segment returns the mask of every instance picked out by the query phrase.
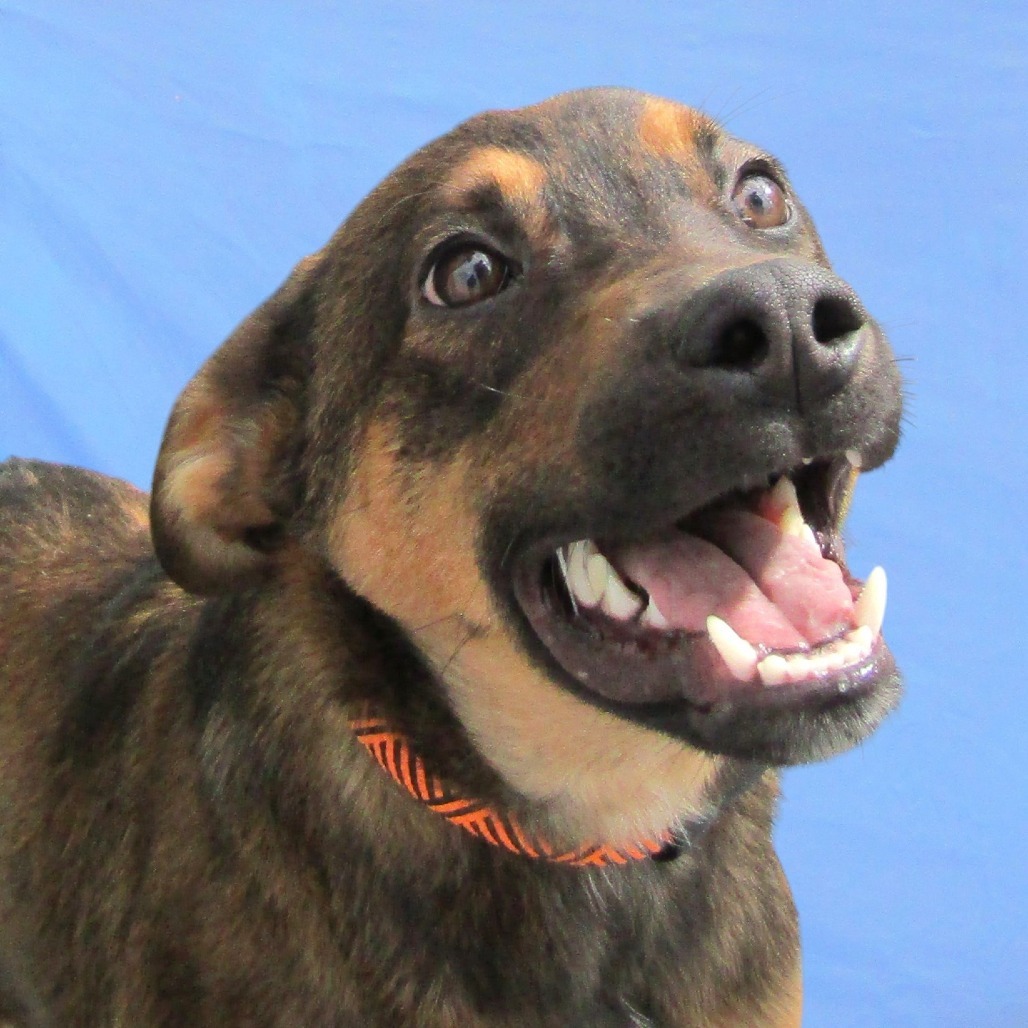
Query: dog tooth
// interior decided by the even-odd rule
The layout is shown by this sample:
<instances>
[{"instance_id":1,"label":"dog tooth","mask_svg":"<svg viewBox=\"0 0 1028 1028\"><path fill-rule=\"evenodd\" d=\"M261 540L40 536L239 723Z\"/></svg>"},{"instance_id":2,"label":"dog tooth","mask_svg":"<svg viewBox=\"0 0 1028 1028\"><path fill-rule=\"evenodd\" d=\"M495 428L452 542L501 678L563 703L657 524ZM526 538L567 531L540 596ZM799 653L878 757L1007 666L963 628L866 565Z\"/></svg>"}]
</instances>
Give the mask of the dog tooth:
<instances>
[{"instance_id":1,"label":"dog tooth","mask_svg":"<svg viewBox=\"0 0 1028 1028\"><path fill-rule=\"evenodd\" d=\"M640 625L662 631L669 627L669 623L663 614L656 605L651 595L645 609L640 618Z\"/></svg>"},{"instance_id":2,"label":"dog tooth","mask_svg":"<svg viewBox=\"0 0 1028 1028\"><path fill-rule=\"evenodd\" d=\"M769 498L772 510L776 513L780 529L787 534L798 534L804 522L794 484L788 476L784 475L778 479L770 493Z\"/></svg>"},{"instance_id":3,"label":"dog tooth","mask_svg":"<svg viewBox=\"0 0 1028 1028\"><path fill-rule=\"evenodd\" d=\"M846 642L841 650L844 657L843 666L851 665L860 661L866 654L862 647L855 643L851 642Z\"/></svg>"},{"instance_id":4,"label":"dog tooth","mask_svg":"<svg viewBox=\"0 0 1028 1028\"><path fill-rule=\"evenodd\" d=\"M874 635L869 627L865 626L859 626L859 627L847 633L845 637L850 643L856 647L859 652L859 658L865 656L871 652L874 640Z\"/></svg>"},{"instance_id":5,"label":"dog tooth","mask_svg":"<svg viewBox=\"0 0 1028 1028\"><path fill-rule=\"evenodd\" d=\"M813 462L815 458L810 456L802 457L802 463L804 466L808 466Z\"/></svg>"},{"instance_id":6,"label":"dog tooth","mask_svg":"<svg viewBox=\"0 0 1028 1028\"><path fill-rule=\"evenodd\" d=\"M791 535L801 540L808 546L812 554L818 557L822 555L821 548L814 530L802 518L798 511L788 513L789 522L788 526L784 523L780 526L783 534Z\"/></svg>"},{"instance_id":7,"label":"dog tooth","mask_svg":"<svg viewBox=\"0 0 1028 1028\"><path fill-rule=\"evenodd\" d=\"M790 680L790 673L789 664L785 657L777 654L771 654L759 662L756 667L763 685L778 685Z\"/></svg>"},{"instance_id":8,"label":"dog tooth","mask_svg":"<svg viewBox=\"0 0 1028 1028\"><path fill-rule=\"evenodd\" d=\"M728 623L711 614L705 622L709 638L734 677L742 681L747 681L751 679L757 666L757 651L751 644L738 635Z\"/></svg>"},{"instance_id":9,"label":"dog tooth","mask_svg":"<svg viewBox=\"0 0 1028 1028\"><path fill-rule=\"evenodd\" d=\"M559 547L556 551L556 555L559 567L566 586L573 610L576 615L579 613L575 592L570 583L567 557L564 547Z\"/></svg>"},{"instance_id":10,"label":"dog tooth","mask_svg":"<svg viewBox=\"0 0 1028 1028\"><path fill-rule=\"evenodd\" d=\"M581 539L570 545L576 549L584 566L590 556L598 553L595 543L590 539Z\"/></svg>"},{"instance_id":11,"label":"dog tooth","mask_svg":"<svg viewBox=\"0 0 1028 1028\"><path fill-rule=\"evenodd\" d=\"M589 542L585 564L591 588L599 600L603 595L609 576L613 573L613 569L608 560L596 549L594 544Z\"/></svg>"},{"instance_id":12,"label":"dog tooth","mask_svg":"<svg viewBox=\"0 0 1028 1028\"><path fill-rule=\"evenodd\" d=\"M821 553L821 546L814 531L809 524L804 523L803 529L801 536L813 549L820 557Z\"/></svg>"},{"instance_id":13,"label":"dog tooth","mask_svg":"<svg viewBox=\"0 0 1028 1028\"><path fill-rule=\"evenodd\" d=\"M798 499L794 483L788 475L782 474L771 489L771 497L777 508L782 509L792 506L798 507Z\"/></svg>"},{"instance_id":14,"label":"dog tooth","mask_svg":"<svg viewBox=\"0 0 1028 1028\"><path fill-rule=\"evenodd\" d=\"M857 482L860 476L860 467L851 463L844 480L839 487L836 499L836 519L839 526L843 523L848 515ZM859 461L859 454L855 455Z\"/></svg>"},{"instance_id":15,"label":"dog tooth","mask_svg":"<svg viewBox=\"0 0 1028 1028\"><path fill-rule=\"evenodd\" d=\"M812 677L826 669L830 655L819 653L808 655L795 655L791 654L786 657L786 661L789 672L789 681L795 681Z\"/></svg>"},{"instance_id":16,"label":"dog tooth","mask_svg":"<svg viewBox=\"0 0 1028 1028\"><path fill-rule=\"evenodd\" d=\"M812 530L803 517L794 483L789 477L783 475L772 488L769 499L772 511L776 512L778 528L783 534L802 538L820 553L820 547Z\"/></svg>"},{"instance_id":17,"label":"dog tooth","mask_svg":"<svg viewBox=\"0 0 1028 1028\"><path fill-rule=\"evenodd\" d=\"M887 582L885 570L879 565L868 576L863 589L856 602L854 614L857 625L870 629L872 636L877 636L880 632L884 618L887 596Z\"/></svg>"},{"instance_id":18,"label":"dog tooth","mask_svg":"<svg viewBox=\"0 0 1028 1028\"><path fill-rule=\"evenodd\" d=\"M600 603L601 609L610 616L620 620L628 620L636 616L643 609L643 603L641 599L627 588L612 567Z\"/></svg>"},{"instance_id":19,"label":"dog tooth","mask_svg":"<svg viewBox=\"0 0 1028 1028\"><path fill-rule=\"evenodd\" d=\"M798 508L790 507L783 511L780 517L778 527L783 534L798 537L804 535L804 528L807 527Z\"/></svg>"},{"instance_id":20,"label":"dog tooth","mask_svg":"<svg viewBox=\"0 0 1028 1028\"><path fill-rule=\"evenodd\" d=\"M756 668L763 684L772 686L788 682L797 682L822 674L832 673L857 664L871 652L874 636L869 628L862 626L833 641L824 643L815 650L807 653L772 654L759 661Z\"/></svg>"},{"instance_id":21,"label":"dog tooth","mask_svg":"<svg viewBox=\"0 0 1028 1028\"><path fill-rule=\"evenodd\" d=\"M845 451L845 456L847 460L854 468L859 469L862 467L863 461L862 455L856 449L849 449Z\"/></svg>"},{"instance_id":22,"label":"dog tooth","mask_svg":"<svg viewBox=\"0 0 1028 1028\"><path fill-rule=\"evenodd\" d=\"M860 641L856 641L847 636L840 643L840 652L844 654L846 664L852 664L863 658L870 650L871 639L869 637L866 646Z\"/></svg>"},{"instance_id":23,"label":"dog tooth","mask_svg":"<svg viewBox=\"0 0 1028 1028\"><path fill-rule=\"evenodd\" d=\"M847 665L850 661L845 650L834 650L836 651L826 652L818 655L816 659L816 670L823 671L831 671L838 670Z\"/></svg>"},{"instance_id":24,"label":"dog tooth","mask_svg":"<svg viewBox=\"0 0 1028 1028\"><path fill-rule=\"evenodd\" d=\"M811 653L811 657L819 662L830 662L838 660L842 664L844 655L840 647L823 646L816 649Z\"/></svg>"},{"instance_id":25,"label":"dog tooth","mask_svg":"<svg viewBox=\"0 0 1028 1028\"><path fill-rule=\"evenodd\" d=\"M580 540L569 545L567 560L567 580L570 591L575 600L588 607L594 607L598 605L600 598L600 593L593 588L587 566L589 541L585 540Z\"/></svg>"}]
</instances>

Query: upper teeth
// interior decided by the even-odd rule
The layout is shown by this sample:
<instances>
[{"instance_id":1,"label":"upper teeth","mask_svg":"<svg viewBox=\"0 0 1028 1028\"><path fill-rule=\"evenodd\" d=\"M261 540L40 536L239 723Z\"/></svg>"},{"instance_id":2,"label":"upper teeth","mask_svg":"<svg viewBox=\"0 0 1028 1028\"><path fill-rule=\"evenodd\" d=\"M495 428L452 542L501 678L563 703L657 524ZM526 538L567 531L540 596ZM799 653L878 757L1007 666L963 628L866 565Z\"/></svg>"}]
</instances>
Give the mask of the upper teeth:
<instances>
[{"instance_id":1,"label":"upper teeth","mask_svg":"<svg viewBox=\"0 0 1028 1028\"><path fill-rule=\"evenodd\" d=\"M800 680L857 663L869 654L881 630L886 607L887 583L885 571L877 566L869 575L854 607L855 628L832 642L819 645L806 652L768 654L761 659L757 648L739 635L726 621L711 614L706 623L708 637L733 676L742 681L752 680L756 674L765 686ZM577 541L558 551L557 556L574 607L599 608L611 618L622 621L637 620L643 626L663 631L670 625L650 596L647 603L630 588L591 539ZM801 538L820 550L812 529L804 520L793 482L783 475L770 492L768 513L783 533ZM847 454L851 464L859 467L859 456Z\"/></svg>"},{"instance_id":2,"label":"upper teeth","mask_svg":"<svg viewBox=\"0 0 1028 1028\"><path fill-rule=\"evenodd\" d=\"M769 494L768 501L771 509L777 516L777 525L782 533L803 539L817 549L820 554L820 549L813 531L804 519L794 484L789 477L783 475L776 483Z\"/></svg>"},{"instance_id":3,"label":"upper teeth","mask_svg":"<svg viewBox=\"0 0 1028 1028\"><path fill-rule=\"evenodd\" d=\"M570 594L574 603L593 608L598 606L607 615L618 620L631 620L644 609L644 602L627 587L618 573L591 540L581 540L568 545L565 557L561 560Z\"/></svg>"},{"instance_id":4,"label":"upper teeth","mask_svg":"<svg viewBox=\"0 0 1028 1028\"><path fill-rule=\"evenodd\" d=\"M669 627L669 623L666 618L656 605L651 595L648 601L646 608L640 618L640 624L661 631Z\"/></svg>"}]
</instances>

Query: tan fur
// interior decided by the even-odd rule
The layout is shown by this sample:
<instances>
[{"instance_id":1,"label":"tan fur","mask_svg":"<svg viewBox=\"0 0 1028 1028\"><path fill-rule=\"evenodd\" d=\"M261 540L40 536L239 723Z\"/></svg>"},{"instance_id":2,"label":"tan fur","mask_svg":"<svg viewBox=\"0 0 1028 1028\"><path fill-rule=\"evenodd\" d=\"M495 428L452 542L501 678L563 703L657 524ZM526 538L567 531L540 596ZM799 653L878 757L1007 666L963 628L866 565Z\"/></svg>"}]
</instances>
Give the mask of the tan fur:
<instances>
[{"instance_id":1,"label":"tan fur","mask_svg":"<svg viewBox=\"0 0 1028 1028\"><path fill-rule=\"evenodd\" d=\"M485 146L474 150L447 178L444 193L456 203L475 190L490 185L496 185L502 192L508 203L528 206L537 201L547 178L545 169L536 161L524 155L505 150L499 147Z\"/></svg>"},{"instance_id":2,"label":"tan fur","mask_svg":"<svg viewBox=\"0 0 1028 1028\"><path fill-rule=\"evenodd\" d=\"M803 1004L802 967L798 955L793 973L784 976L779 990L757 1007L737 1008L709 1022L706 1028L801 1028Z\"/></svg>"},{"instance_id":3,"label":"tan fur","mask_svg":"<svg viewBox=\"0 0 1028 1028\"><path fill-rule=\"evenodd\" d=\"M166 442L166 474L162 489L162 501L170 512L185 516L193 523L210 523L214 528L228 529L268 523L275 517L261 495L261 485L267 474L269 461L283 432L280 422L289 419L290 409L285 401L263 405L259 417L235 415L207 381L198 378L183 398Z\"/></svg>"},{"instance_id":4,"label":"tan fur","mask_svg":"<svg viewBox=\"0 0 1028 1028\"><path fill-rule=\"evenodd\" d=\"M596 840L615 845L657 835L678 817L703 813L719 759L594 708L565 693L529 663L490 603L475 561L474 517L465 500L475 492L468 482L470 463L456 459L440 473L411 479L397 460L395 443L387 426L376 422L368 433L351 490L337 519L331 541L332 555L341 575L371 602L401 622L441 674L458 714L479 748L505 780L531 799L545 802L558 830L564 829L573 844Z\"/></svg>"},{"instance_id":5,"label":"tan fur","mask_svg":"<svg viewBox=\"0 0 1028 1028\"><path fill-rule=\"evenodd\" d=\"M542 192L548 179L546 170L536 161L526 156L492 146L475 149L447 178L442 191L443 196L457 208L463 206L475 191L492 185L498 188L511 208L516 211L527 233L539 240L553 229L540 202Z\"/></svg>"},{"instance_id":6,"label":"tan fur","mask_svg":"<svg viewBox=\"0 0 1028 1028\"><path fill-rule=\"evenodd\" d=\"M701 163L696 148L697 133L713 128L712 120L699 111L662 99L648 98L644 103L637 127L639 139L643 146L650 154L664 158L670 158L696 168Z\"/></svg>"}]
</instances>

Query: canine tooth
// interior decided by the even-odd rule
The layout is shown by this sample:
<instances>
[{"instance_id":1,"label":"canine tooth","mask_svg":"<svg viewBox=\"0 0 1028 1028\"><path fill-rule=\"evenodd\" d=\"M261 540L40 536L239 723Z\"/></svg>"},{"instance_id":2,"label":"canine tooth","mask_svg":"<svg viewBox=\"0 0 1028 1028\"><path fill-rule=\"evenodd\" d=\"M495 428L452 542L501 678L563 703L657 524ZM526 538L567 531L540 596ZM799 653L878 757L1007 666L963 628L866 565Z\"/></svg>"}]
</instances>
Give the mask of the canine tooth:
<instances>
[{"instance_id":1,"label":"canine tooth","mask_svg":"<svg viewBox=\"0 0 1028 1028\"><path fill-rule=\"evenodd\" d=\"M798 508L787 508L782 514L779 523L779 528L784 535L801 536L805 533L803 530L807 527Z\"/></svg>"},{"instance_id":2,"label":"canine tooth","mask_svg":"<svg viewBox=\"0 0 1028 1028\"><path fill-rule=\"evenodd\" d=\"M862 467L863 460L861 454L856 449L849 449L845 451L845 456L847 460L854 468L859 469Z\"/></svg>"},{"instance_id":3,"label":"canine tooth","mask_svg":"<svg viewBox=\"0 0 1028 1028\"><path fill-rule=\"evenodd\" d=\"M887 596L887 582L885 570L880 566L875 568L868 576L863 589L855 605L854 617L858 626L868 628L874 637L880 633L884 618Z\"/></svg>"},{"instance_id":4,"label":"canine tooth","mask_svg":"<svg viewBox=\"0 0 1028 1028\"><path fill-rule=\"evenodd\" d=\"M813 529L803 519L797 508L796 510L788 512L779 527L784 535L790 535L802 540L817 556L821 556L821 548Z\"/></svg>"},{"instance_id":5,"label":"canine tooth","mask_svg":"<svg viewBox=\"0 0 1028 1028\"><path fill-rule=\"evenodd\" d=\"M669 627L669 623L665 617L656 605L652 597L650 597L647 605L640 618L640 624L647 627L659 630L664 630Z\"/></svg>"},{"instance_id":6,"label":"canine tooth","mask_svg":"<svg viewBox=\"0 0 1028 1028\"><path fill-rule=\"evenodd\" d=\"M777 513L777 524L783 534L806 538L817 545L812 532L803 517L794 483L789 477L783 475L772 488L769 498L772 510Z\"/></svg>"},{"instance_id":7,"label":"canine tooth","mask_svg":"<svg viewBox=\"0 0 1028 1028\"><path fill-rule=\"evenodd\" d=\"M805 466L809 466L814 461L814 457L807 456L802 458L802 464Z\"/></svg>"},{"instance_id":8,"label":"canine tooth","mask_svg":"<svg viewBox=\"0 0 1028 1028\"><path fill-rule=\"evenodd\" d=\"M568 547L566 579L571 593L574 599L586 606L594 607L599 603L601 594L593 588L587 566L589 542L580 540L573 543Z\"/></svg>"},{"instance_id":9,"label":"canine tooth","mask_svg":"<svg viewBox=\"0 0 1028 1028\"><path fill-rule=\"evenodd\" d=\"M790 506L798 507L798 500L794 484L788 475L782 475L776 482L771 491L771 497L774 501L777 508L784 509Z\"/></svg>"},{"instance_id":10,"label":"canine tooth","mask_svg":"<svg viewBox=\"0 0 1028 1028\"><path fill-rule=\"evenodd\" d=\"M778 685L790 680L789 665L785 657L777 654L771 654L757 664L757 670L763 685Z\"/></svg>"},{"instance_id":11,"label":"canine tooth","mask_svg":"<svg viewBox=\"0 0 1028 1028\"><path fill-rule=\"evenodd\" d=\"M782 475L777 481L771 490L769 498L774 509L781 514L791 510L799 512L799 504L794 482L786 475Z\"/></svg>"},{"instance_id":12,"label":"canine tooth","mask_svg":"<svg viewBox=\"0 0 1028 1028\"><path fill-rule=\"evenodd\" d=\"M622 620L628 620L638 614L643 606L642 600L625 586L620 577L610 564L604 560L610 570L606 582L606 587L600 602L601 609L610 616Z\"/></svg>"},{"instance_id":13,"label":"canine tooth","mask_svg":"<svg viewBox=\"0 0 1028 1028\"><path fill-rule=\"evenodd\" d=\"M860 475L859 465L851 465L847 477L840 490L837 503L838 508L837 519L840 525L848 515L857 481Z\"/></svg>"},{"instance_id":14,"label":"canine tooth","mask_svg":"<svg viewBox=\"0 0 1028 1028\"><path fill-rule=\"evenodd\" d=\"M744 681L751 679L757 666L757 652L751 644L739 636L728 623L711 614L705 622L709 638L723 660L735 678Z\"/></svg>"}]
</instances>

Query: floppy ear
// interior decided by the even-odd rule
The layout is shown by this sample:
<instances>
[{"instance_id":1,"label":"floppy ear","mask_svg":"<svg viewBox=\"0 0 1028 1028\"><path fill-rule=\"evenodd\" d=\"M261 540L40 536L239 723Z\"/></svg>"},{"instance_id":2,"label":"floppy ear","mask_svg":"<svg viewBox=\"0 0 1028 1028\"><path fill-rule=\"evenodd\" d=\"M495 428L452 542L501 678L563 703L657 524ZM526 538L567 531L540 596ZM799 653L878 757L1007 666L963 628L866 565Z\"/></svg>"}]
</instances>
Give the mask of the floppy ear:
<instances>
[{"instance_id":1,"label":"floppy ear","mask_svg":"<svg viewBox=\"0 0 1028 1028\"><path fill-rule=\"evenodd\" d=\"M298 505L304 483L298 477L306 383L310 361L312 314L311 281L320 262L320 254L302 260L283 286L236 329L189 383L173 408L158 455L151 500L151 529L156 552L167 573L184 588L197 593L225 592L255 583L272 571L290 517Z\"/></svg>"}]
</instances>

